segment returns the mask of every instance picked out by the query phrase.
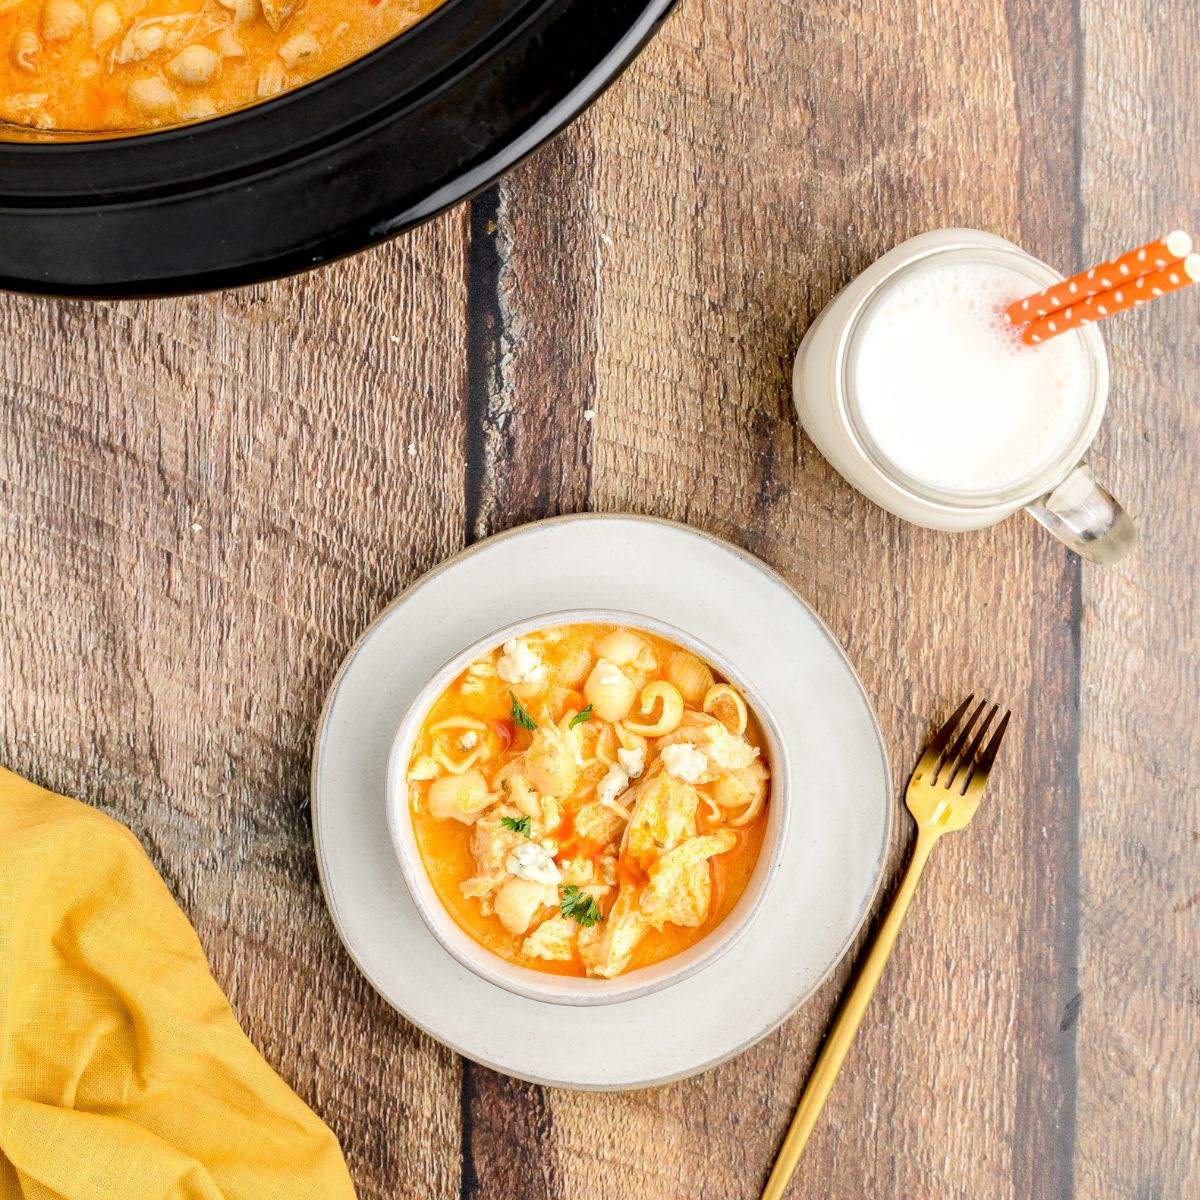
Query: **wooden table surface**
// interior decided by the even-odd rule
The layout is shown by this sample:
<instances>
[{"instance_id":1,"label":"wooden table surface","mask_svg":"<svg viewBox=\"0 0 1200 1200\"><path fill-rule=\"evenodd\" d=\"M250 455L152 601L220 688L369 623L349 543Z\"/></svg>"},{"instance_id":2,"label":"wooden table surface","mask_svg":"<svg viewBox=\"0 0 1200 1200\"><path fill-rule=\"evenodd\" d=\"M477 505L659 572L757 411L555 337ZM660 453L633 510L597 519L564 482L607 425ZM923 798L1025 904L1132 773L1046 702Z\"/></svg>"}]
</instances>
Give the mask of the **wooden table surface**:
<instances>
[{"instance_id":1,"label":"wooden table surface","mask_svg":"<svg viewBox=\"0 0 1200 1200\"><path fill-rule=\"evenodd\" d=\"M825 1200L1064 1197L1162 1199L1200 1196L1200 658L1195 485L1200 473L1198 296L1180 297L1110 324L1113 393L1094 464L1140 522L1140 548L1116 569L1085 567L1024 516L982 533L951 536L904 526L844 485L797 427L789 393L790 360L807 325L843 283L904 236L956 223L993 230L1070 269L1200 218L1200 7L1143 0L683 1L659 38L586 117L497 187L403 239L316 274L238 292L153 303L57 303L0 297L0 761L37 781L96 803L133 827L189 914L249 1036L338 1133L363 1198L586 1200L757 1197L849 970L849 960L802 1011L741 1058L688 1083L627 1095L587 1095L523 1085L461 1060L395 1015L354 970L322 905L310 837L308 773L315 718L338 663L376 611L418 575L466 543L534 518L564 512L629 510L676 518L740 543L783 572L833 628L866 681L900 779L932 726L966 690L983 686L1012 704L1016 719L991 796L970 831L939 851L858 1042L804 1159L792 1194ZM899 819L888 867L893 881L912 834Z\"/></svg>"}]
</instances>

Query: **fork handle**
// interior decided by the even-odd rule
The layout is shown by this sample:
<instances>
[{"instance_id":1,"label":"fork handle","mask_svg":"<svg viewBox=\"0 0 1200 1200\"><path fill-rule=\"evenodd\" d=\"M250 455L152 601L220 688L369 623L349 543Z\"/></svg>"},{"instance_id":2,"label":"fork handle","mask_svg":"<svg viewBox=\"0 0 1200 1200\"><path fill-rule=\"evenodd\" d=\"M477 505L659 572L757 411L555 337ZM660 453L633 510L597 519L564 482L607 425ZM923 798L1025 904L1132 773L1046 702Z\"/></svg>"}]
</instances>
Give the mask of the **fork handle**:
<instances>
[{"instance_id":1,"label":"fork handle","mask_svg":"<svg viewBox=\"0 0 1200 1200\"><path fill-rule=\"evenodd\" d=\"M922 830L899 888L889 909L830 1030L810 1077L762 1195L762 1200L781 1200L855 1036L893 948L910 903L938 835Z\"/></svg>"}]
</instances>

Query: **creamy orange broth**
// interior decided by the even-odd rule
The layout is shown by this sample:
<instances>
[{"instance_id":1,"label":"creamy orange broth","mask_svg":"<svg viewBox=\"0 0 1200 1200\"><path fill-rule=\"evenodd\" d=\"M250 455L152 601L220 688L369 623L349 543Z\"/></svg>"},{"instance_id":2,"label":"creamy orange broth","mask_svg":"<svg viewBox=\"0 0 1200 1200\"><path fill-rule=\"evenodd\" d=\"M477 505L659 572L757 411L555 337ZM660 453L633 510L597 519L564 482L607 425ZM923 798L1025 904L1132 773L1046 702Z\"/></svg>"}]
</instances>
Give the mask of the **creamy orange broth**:
<instances>
[{"instance_id":1,"label":"creamy orange broth","mask_svg":"<svg viewBox=\"0 0 1200 1200\"><path fill-rule=\"evenodd\" d=\"M133 131L207 117L260 101L324 75L397 36L439 5L442 0L0 0L0 139L20 137L32 130L67 133Z\"/></svg>"},{"instance_id":2,"label":"creamy orange broth","mask_svg":"<svg viewBox=\"0 0 1200 1200\"><path fill-rule=\"evenodd\" d=\"M469 665L438 698L421 725L409 764L409 795L416 841L433 887L453 920L479 944L511 961L545 973L618 975L661 961L693 945L719 925L743 894L763 843L769 787L762 729L747 710L744 736L736 735L739 695L712 668L664 638L645 631L590 624L538 631L519 639L543 676L528 682L501 678L519 659L500 646ZM626 890L638 903L618 913L618 932L645 923L641 906L652 878L660 889L650 909L662 928L645 927L626 963L597 949L618 899ZM633 707L621 720L605 720L599 711L615 712L600 662L604 648L629 649L631 634L644 649L636 660L613 664L634 687ZM622 737L634 755L643 743L643 769L611 803L630 814L630 821L597 802L597 787L610 772ZM543 844L562 878L556 885L519 881L499 862L524 844ZM677 875L662 863L667 854L685 843L698 849L712 835L731 845L681 873L688 886L678 892L659 887ZM644 835L650 802L663 794L685 814L693 794L697 800L695 817L669 836L658 825L650 843ZM506 888L529 891L547 888L526 929L515 933L498 915ZM571 881L594 897L602 919L588 929L562 911L563 891ZM577 737L576 779L564 779L537 766L565 762L542 751ZM696 907L706 888L711 895L698 925L663 921L661 903ZM527 951L527 941L555 917L553 947L562 957L543 957ZM713 757L694 785L670 774L663 751L678 770L695 769L701 743ZM676 695L685 717L673 731L640 737L629 729L662 726ZM542 732L534 733L514 725L514 695ZM502 814L515 821L530 815L530 838L498 824ZM570 728L570 719L586 709L590 696L599 696L590 719ZM750 755L754 762L738 770L722 770L716 760L740 761ZM529 784L530 773L564 793L557 797ZM745 780L761 800L747 804ZM642 710L642 689L651 685L646 714ZM559 936L565 928L571 942L564 952ZM610 829L596 830L611 812ZM458 782L478 776L477 788Z\"/></svg>"}]
</instances>

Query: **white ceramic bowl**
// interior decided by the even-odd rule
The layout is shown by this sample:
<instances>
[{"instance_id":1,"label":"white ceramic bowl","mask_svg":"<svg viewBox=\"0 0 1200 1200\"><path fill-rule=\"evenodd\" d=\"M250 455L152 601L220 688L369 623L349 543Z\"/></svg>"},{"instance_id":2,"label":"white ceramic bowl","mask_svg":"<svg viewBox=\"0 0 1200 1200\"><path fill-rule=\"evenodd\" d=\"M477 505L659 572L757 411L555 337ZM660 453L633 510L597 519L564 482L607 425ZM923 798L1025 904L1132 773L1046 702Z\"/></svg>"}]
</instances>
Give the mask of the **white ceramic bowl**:
<instances>
[{"instance_id":1,"label":"white ceramic bowl","mask_svg":"<svg viewBox=\"0 0 1200 1200\"><path fill-rule=\"evenodd\" d=\"M752 684L718 649L663 621L633 612L612 610L567 610L540 615L500 628L468 646L436 672L411 704L398 728L389 756L387 778L387 819L391 839L406 884L419 913L437 940L459 963L483 979L522 996L543 1002L580 1006L614 1003L656 992L711 966L743 936L761 909L768 886L778 867L788 819L789 769L783 740L775 719ZM549 627L584 623L610 624L646 629L696 653L742 690L762 730L771 779L766 831L755 869L739 901L717 928L690 948L659 963L607 980L552 975L511 963L487 950L463 931L447 913L433 887L420 856L408 804L407 769L420 726L429 709L454 678L475 658L508 640Z\"/></svg>"}]
</instances>

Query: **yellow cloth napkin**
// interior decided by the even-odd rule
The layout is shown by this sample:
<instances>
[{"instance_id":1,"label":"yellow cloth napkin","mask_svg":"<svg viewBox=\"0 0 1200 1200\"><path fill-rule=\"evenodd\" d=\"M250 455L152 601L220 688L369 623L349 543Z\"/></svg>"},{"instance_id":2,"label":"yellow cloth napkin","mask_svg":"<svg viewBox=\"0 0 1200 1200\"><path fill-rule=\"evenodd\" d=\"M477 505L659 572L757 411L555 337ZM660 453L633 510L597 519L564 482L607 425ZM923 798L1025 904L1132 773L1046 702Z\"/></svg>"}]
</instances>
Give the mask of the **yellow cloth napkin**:
<instances>
[{"instance_id":1,"label":"yellow cloth napkin","mask_svg":"<svg viewBox=\"0 0 1200 1200\"><path fill-rule=\"evenodd\" d=\"M37 1200L352 1200L354 1192L335 1137L260 1057L242 1032L207 964L197 937L137 840L127 829L95 809L32 785L0 767L0 1199Z\"/></svg>"}]
</instances>

